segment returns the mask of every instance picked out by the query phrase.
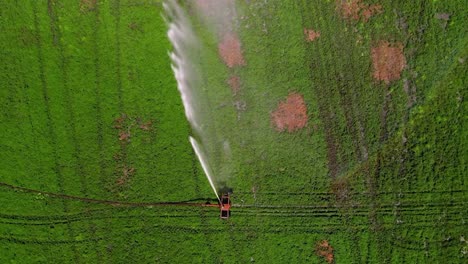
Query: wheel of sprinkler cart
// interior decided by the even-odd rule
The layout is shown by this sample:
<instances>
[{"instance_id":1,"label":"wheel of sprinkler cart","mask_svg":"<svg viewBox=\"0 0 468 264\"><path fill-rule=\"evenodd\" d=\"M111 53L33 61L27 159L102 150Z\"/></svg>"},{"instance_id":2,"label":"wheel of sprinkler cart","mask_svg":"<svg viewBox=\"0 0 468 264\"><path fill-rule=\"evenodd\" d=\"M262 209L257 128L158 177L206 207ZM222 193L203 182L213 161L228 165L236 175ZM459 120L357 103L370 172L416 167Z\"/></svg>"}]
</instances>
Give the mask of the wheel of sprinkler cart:
<instances>
[{"instance_id":1,"label":"wheel of sprinkler cart","mask_svg":"<svg viewBox=\"0 0 468 264\"><path fill-rule=\"evenodd\" d=\"M228 193L221 195L220 213L220 218L223 219L227 219L230 217L230 213L231 203L230 197Z\"/></svg>"}]
</instances>

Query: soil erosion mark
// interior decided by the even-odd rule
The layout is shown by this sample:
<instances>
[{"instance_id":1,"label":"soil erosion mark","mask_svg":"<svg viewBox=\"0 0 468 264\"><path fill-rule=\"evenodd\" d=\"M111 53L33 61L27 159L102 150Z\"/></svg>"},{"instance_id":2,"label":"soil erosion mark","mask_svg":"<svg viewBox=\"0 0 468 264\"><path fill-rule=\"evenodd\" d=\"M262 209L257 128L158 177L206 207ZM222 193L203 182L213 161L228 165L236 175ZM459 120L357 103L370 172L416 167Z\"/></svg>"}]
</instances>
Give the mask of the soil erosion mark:
<instances>
[{"instance_id":1,"label":"soil erosion mark","mask_svg":"<svg viewBox=\"0 0 468 264\"><path fill-rule=\"evenodd\" d=\"M311 29L304 28L304 34L307 42L312 42L317 39L321 36L321 33L318 31Z\"/></svg>"},{"instance_id":2,"label":"soil erosion mark","mask_svg":"<svg viewBox=\"0 0 468 264\"><path fill-rule=\"evenodd\" d=\"M229 78L227 82L229 85L231 89L233 94L236 95L240 92L241 86L241 80L239 76L234 75Z\"/></svg>"},{"instance_id":3,"label":"soil erosion mark","mask_svg":"<svg viewBox=\"0 0 468 264\"><path fill-rule=\"evenodd\" d=\"M382 6L378 4L366 4L361 0L337 0L337 8L340 12L343 18L356 21L362 20L363 22L367 22L371 17L377 14L382 13Z\"/></svg>"},{"instance_id":4,"label":"soil erosion mark","mask_svg":"<svg viewBox=\"0 0 468 264\"><path fill-rule=\"evenodd\" d=\"M240 40L236 34L232 32L227 32L224 36L220 43L219 42L218 48L219 54L225 64L230 68L238 66L244 66L246 63L242 53Z\"/></svg>"},{"instance_id":5,"label":"soil erosion mark","mask_svg":"<svg viewBox=\"0 0 468 264\"><path fill-rule=\"evenodd\" d=\"M333 247L331 246L327 240L318 241L315 247L315 251L316 255L324 258L327 263L333 263L334 257L333 251L334 251Z\"/></svg>"},{"instance_id":6,"label":"soil erosion mark","mask_svg":"<svg viewBox=\"0 0 468 264\"><path fill-rule=\"evenodd\" d=\"M306 126L308 121L307 112L307 107L304 101L303 96L297 93L290 93L286 100L287 101L279 102L277 109L271 114L271 119L277 131L281 132L287 130L289 133L294 132Z\"/></svg>"},{"instance_id":7,"label":"soil erosion mark","mask_svg":"<svg viewBox=\"0 0 468 264\"><path fill-rule=\"evenodd\" d=\"M392 44L387 41L380 41L377 46L372 48L371 52L373 65L373 76L376 80L383 81L388 84L392 81L400 79L401 72L406 66L406 59L403 53L403 44L399 42Z\"/></svg>"}]
</instances>

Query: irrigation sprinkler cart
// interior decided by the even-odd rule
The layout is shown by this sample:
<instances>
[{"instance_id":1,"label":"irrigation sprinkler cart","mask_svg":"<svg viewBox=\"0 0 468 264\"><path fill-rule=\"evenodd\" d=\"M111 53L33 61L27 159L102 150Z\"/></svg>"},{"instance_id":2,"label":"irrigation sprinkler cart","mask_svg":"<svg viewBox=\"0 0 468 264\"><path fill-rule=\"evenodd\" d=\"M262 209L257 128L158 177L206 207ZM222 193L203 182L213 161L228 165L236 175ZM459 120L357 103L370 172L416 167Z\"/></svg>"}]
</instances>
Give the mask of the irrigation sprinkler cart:
<instances>
[{"instance_id":1,"label":"irrigation sprinkler cart","mask_svg":"<svg viewBox=\"0 0 468 264\"><path fill-rule=\"evenodd\" d=\"M231 202L229 194L223 194L220 201L221 202L220 207L220 218L223 219L227 219L231 216L230 215Z\"/></svg>"}]
</instances>

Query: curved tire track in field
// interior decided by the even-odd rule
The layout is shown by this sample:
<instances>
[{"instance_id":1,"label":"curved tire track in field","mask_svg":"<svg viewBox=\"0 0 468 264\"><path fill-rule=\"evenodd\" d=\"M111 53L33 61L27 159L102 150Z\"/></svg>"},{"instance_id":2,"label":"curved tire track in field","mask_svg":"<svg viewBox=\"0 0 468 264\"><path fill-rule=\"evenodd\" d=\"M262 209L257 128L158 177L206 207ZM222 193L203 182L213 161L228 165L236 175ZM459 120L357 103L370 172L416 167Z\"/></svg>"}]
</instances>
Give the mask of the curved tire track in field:
<instances>
[{"instance_id":1,"label":"curved tire track in field","mask_svg":"<svg viewBox=\"0 0 468 264\"><path fill-rule=\"evenodd\" d=\"M316 87L311 87L316 96L320 119L322 121L325 134L325 140L327 152L328 168L332 179L336 178L341 170L340 163L344 163L344 160L339 161L339 152L341 147L339 143L338 138L333 129L337 125L333 117L334 113L330 108L330 104L322 98L332 98L333 96L328 88L326 83L320 80L320 83L316 84ZM316 9L310 6L306 1L302 1L298 9L301 10L302 28L307 28L306 21L309 21L308 17L304 14L304 10L312 11ZM317 67L313 62L308 64L309 70L310 80L314 80L314 72L319 71L317 74L321 76L327 76L327 71L326 73L322 67L326 64L320 65L321 67ZM318 47L315 47L320 55L319 61L323 62L327 61L324 57L325 51ZM307 43L303 41L305 51L310 54L310 47L311 43ZM332 66L329 70L333 76L337 76L336 68ZM319 23L315 19L314 23L323 27L323 24ZM311 59L309 55L307 59ZM316 17L313 14L312 17Z\"/></svg>"},{"instance_id":2,"label":"curved tire track in field","mask_svg":"<svg viewBox=\"0 0 468 264\"><path fill-rule=\"evenodd\" d=\"M320 100L320 92L317 87L315 91L319 108L319 113L325 129L325 138L327 149L328 165L332 180L335 180L341 170L338 159L338 156L340 145L338 141L338 136L334 135L333 127L335 126L331 117L331 112L327 103L325 100ZM356 137L357 130L353 125L353 118L354 108L350 99L349 101L345 83L344 87L337 87L340 99L340 102L343 109L348 133ZM357 230L349 227L346 231L353 242L351 246L354 260L358 262L362 259L359 247L359 240ZM302 20L302 28L306 28L311 25L305 25L306 18L306 14L304 14L304 10L311 12L316 10L316 8L306 1L302 1L302 6L299 6ZM346 208L342 208L340 213L343 226L351 226L350 220L354 215L353 211ZM331 32L328 23L324 23L318 19L319 15L312 15L315 28L319 25L320 31L323 28L328 27L328 32ZM358 135L357 140L353 140L355 151L355 157L360 151L359 145L364 142ZM332 76L340 76L336 71L335 66L330 69L333 73ZM313 70L313 65L309 65L309 71L312 80ZM304 43L304 50L308 51L310 44ZM339 61L335 52L333 55L335 61ZM319 54L323 57L323 51L320 49ZM367 159L367 154L362 156L362 152L360 156ZM322 9L321 14L327 14ZM320 76L326 76L323 71ZM362 158L358 158L358 160L362 160ZM332 197L336 202L336 198ZM342 161L340 162L346 162L346 160Z\"/></svg>"},{"instance_id":3,"label":"curved tire track in field","mask_svg":"<svg viewBox=\"0 0 468 264\"><path fill-rule=\"evenodd\" d=\"M54 34L54 43L57 47L59 55L60 64L60 68L62 76L62 85L66 106L66 111L68 112L71 142L73 144L74 152L72 155L75 161L75 174L80 178L81 193L86 196L88 195L88 185L84 168L85 166L82 157L82 149L77 137L77 132L76 127L73 95L69 91L74 92L73 87L69 87L69 78L67 70L68 68L68 62L65 56L62 39L63 39L61 30L58 26L59 24L57 7L53 0L49 0L48 14L51 21L51 27ZM96 229L92 223L88 222L88 231L93 239L96 234ZM92 239L90 240L95 242L93 247L97 257L100 260L99 248L96 240ZM96 31L97 26L95 28Z\"/></svg>"},{"instance_id":4,"label":"curved tire track in field","mask_svg":"<svg viewBox=\"0 0 468 264\"><path fill-rule=\"evenodd\" d=\"M46 115L47 117L47 126L49 130L50 139L53 150L54 170L57 177L57 184L60 191L63 192L64 190L63 176L60 168L57 150L58 146L56 133L54 128L55 126L51 116L51 111L49 103L49 92L46 77L44 57L42 50L43 49L42 40L40 37L40 32L37 3L33 2L33 10L35 33L37 37L37 55L40 68L39 70ZM47 3L48 14L51 20L51 28L54 43L57 43L56 34L56 18L54 19L51 15L52 5L54 4L53 0L48 0ZM72 243L71 247L75 262L79 262L79 256L76 248ZM71 238L75 237L74 232L70 225L67 225L68 236ZM69 210L68 205L66 201L62 201L63 210L67 213Z\"/></svg>"},{"instance_id":5,"label":"curved tire track in field","mask_svg":"<svg viewBox=\"0 0 468 264\"><path fill-rule=\"evenodd\" d=\"M94 69L94 79L95 101L96 116L97 142L97 152L99 165L99 173L100 177L99 180L101 189L105 185L105 180L104 178L106 174L105 171L104 144L103 122L102 113L102 107L101 103L102 97L101 91L100 70L101 72L99 60L100 56L98 45L99 40L100 10L100 5L99 0L95 0L93 8L95 25L92 34L93 41ZM99 244L95 248L97 254L97 258L98 262L104 262L102 257L103 253L100 249ZM91 229L94 234L96 233L98 227ZM99 240L95 242L98 244Z\"/></svg>"},{"instance_id":6,"label":"curved tire track in field","mask_svg":"<svg viewBox=\"0 0 468 264\"><path fill-rule=\"evenodd\" d=\"M248 205L238 205L234 204L233 206L236 210L236 214L249 214L261 216L274 214L283 217L308 217L341 217L340 209L334 207L330 207L326 204L320 205L260 205L256 204ZM129 207L150 207L164 206L168 207L183 206L188 210L180 213L170 214L164 213L163 216L176 217L198 217L190 207L201 205L187 203L194 201L172 202L144 203L101 200L44 192L10 185L0 182L0 186L6 187L15 190L30 193L43 194L54 198L80 200L78 201L110 205L116 208ZM78 221L105 219L112 219L112 216L106 217L96 216L91 216L104 210L112 209L113 208L103 208L92 211L60 216L30 216L0 214L0 218L16 221L24 221L28 222L53 223L45 220L55 220L56 222L67 223ZM467 201L462 201L457 203L440 201L432 202L415 204L406 203L400 206L399 210L402 212L407 212L406 215L419 216L429 221L427 217L428 210L435 213L444 208L451 208L450 216L453 221L458 215L457 210L463 209ZM389 203L380 205L377 212L382 215L394 215L394 203ZM369 212L366 204L353 207L355 216L365 217ZM133 216L123 215L114 218L132 218ZM160 217L157 215L151 215L151 217ZM204 213L202 220L206 220Z\"/></svg>"}]
</instances>

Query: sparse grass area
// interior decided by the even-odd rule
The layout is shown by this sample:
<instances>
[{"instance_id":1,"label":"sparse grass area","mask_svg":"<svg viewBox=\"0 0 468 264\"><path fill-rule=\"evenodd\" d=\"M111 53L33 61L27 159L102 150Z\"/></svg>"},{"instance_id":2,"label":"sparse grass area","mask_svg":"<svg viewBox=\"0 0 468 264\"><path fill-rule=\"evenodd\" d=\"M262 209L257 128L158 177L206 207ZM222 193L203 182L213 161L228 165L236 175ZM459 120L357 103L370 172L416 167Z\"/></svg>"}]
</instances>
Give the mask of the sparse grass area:
<instances>
[{"instance_id":1,"label":"sparse grass area","mask_svg":"<svg viewBox=\"0 0 468 264\"><path fill-rule=\"evenodd\" d=\"M466 26L466 7L463 1L395 1L371 0L355 1L367 6L382 5L368 18L355 20L342 17L334 1L283 0L279 1L237 1L239 21L236 28L245 62L242 67L227 68L218 54L218 41L194 19L195 26L206 48L200 52L200 65L218 141L229 140L233 159L229 161L234 205L231 220L220 221L217 209L197 207L122 206L112 202L152 202L185 201L213 196L188 140L190 133L167 54L169 47L160 0L32 0L0 2L0 49L2 69L0 73L0 130L0 263L326 263L332 251L334 263L463 263L467 261L468 188L465 184L468 153L467 106L466 102L468 41ZM373 79L372 49L382 41L400 43L407 63L399 79L386 82ZM302 95L307 106L308 121L306 127L292 133L277 131L271 122L271 114L291 92ZM321 34L312 41L306 39L305 28ZM236 75L236 95L232 94L228 80ZM61 194L91 199L87 201L48 193ZM92 199L109 201L96 204Z\"/></svg>"}]
</instances>

